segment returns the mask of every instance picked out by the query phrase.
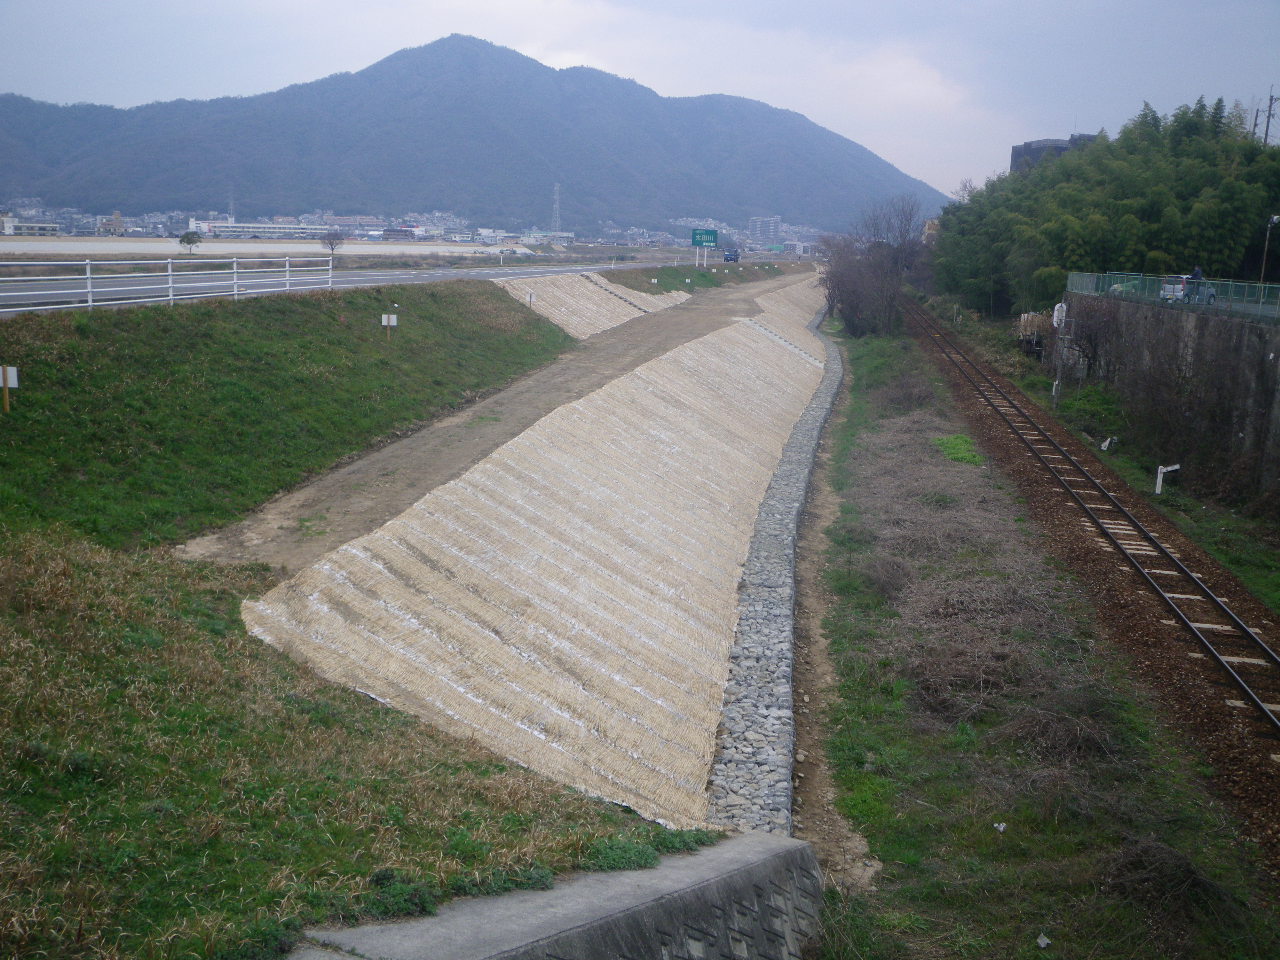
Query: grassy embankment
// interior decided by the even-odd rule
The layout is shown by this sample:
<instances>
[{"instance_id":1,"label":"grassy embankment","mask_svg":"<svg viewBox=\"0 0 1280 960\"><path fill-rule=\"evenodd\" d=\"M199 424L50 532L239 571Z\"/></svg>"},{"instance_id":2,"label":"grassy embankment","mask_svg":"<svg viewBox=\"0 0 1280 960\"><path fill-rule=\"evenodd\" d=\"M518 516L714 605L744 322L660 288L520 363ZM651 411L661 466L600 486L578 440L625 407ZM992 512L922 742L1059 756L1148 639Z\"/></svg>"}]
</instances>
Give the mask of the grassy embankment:
<instances>
[{"instance_id":1,"label":"grassy embankment","mask_svg":"<svg viewBox=\"0 0 1280 960\"><path fill-rule=\"evenodd\" d=\"M850 343L852 393L834 444L832 478L841 498L841 518L829 531L828 583L835 598L824 626L839 674L838 697L829 712L828 753L838 788L837 808L865 835L884 868L873 894L829 896L816 957L871 959L917 957L1263 958L1280 955L1280 934L1273 914L1255 904L1255 872L1228 816L1209 797L1195 760L1159 724L1129 682L1120 655L1095 641L1085 605L1069 579L1038 557L1013 493L974 456L939 398L941 380L913 346L897 340L868 338Z\"/></svg>"},{"instance_id":2,"label":"grassy embankment","mask_svg":"<svg viewBox=\"0 0 1280 960\"><path fill-rule=\"evenodd\" d=\"M1121 438L1109 451L1096 450L1098 456L1151 504L1238 577L1252 593L1280 614L1280 530L1273 521L1197 496L1179 484L1177 473L1167 477L1162 495L1153 494L1157 460L1128 448L1123 440L1132 432L1116 394L1101 384L1078 385L1067 383L1055 414L1061 422L1094 445L1103 438L1113 436ZM966 316L959 325L952 325L957 333L1045 410L1052 409L1052 378L1039 363L1019 352L1007 321L988 321ZM950 309L941 311L950 320Z\"/></svg>"},{"instance_id":3,"label":"grassy embankment","mask_svg":"<svg viewBox=\"0 0 1280 960\"><path fill-rule=\"evenodd\" d=\"M695 267L690 265L631 270L621 269L608 271L604 276L610 282L648 293L662 293L680 290L690 291L756 281L791 273L813 273L813 265L805 263L783 262L771 263L716 264L707 268Z\"/></svg>"},{"instance_id":4,"label":"grassy embankment","mask_svg":"<svg viewBox=\"0 0 1280 960\"><path fill-rule=\"evenodd\" d=\"M636 865L710 838L656 829L622 808L591 801L348 691L324 684L244 632L238 604L269 585L265 569L178 562L162 546L227 520L347 454L498 386L571 346L568 337L489 284L466 282L125 310L18 316L0 320L0 360L21 369L21 383L0 434L0 957L266 957L289 945L300 923L423 914L447 896L549 884L554 871ZM389 342L378 320L394 301L401 319Z\"/></svg>"}]
</instances>

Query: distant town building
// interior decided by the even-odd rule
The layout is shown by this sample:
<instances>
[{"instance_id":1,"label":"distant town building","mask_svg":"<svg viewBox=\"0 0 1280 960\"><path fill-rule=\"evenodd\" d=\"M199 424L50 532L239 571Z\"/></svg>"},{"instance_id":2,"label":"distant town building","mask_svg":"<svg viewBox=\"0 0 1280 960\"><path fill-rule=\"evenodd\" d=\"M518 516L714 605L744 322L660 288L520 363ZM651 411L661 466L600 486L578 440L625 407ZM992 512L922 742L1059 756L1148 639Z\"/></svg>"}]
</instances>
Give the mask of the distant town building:
<instances>
[{"instance_id":1,"label":"distant town building","mask_svg":"<svg viewBox=\"0 0 1280 960\"><path fill-rule=\"evenodd\" d=\"M575 239L575 233L566 231L547 231L535 230L521 234L520 243L528 245L551 244L572 244Z\"/></svg>"},{"instance_id":2,"label":"distant town building","mask_svg":"<svg viewBox=\"0 0 1280 960\"><path fill-rule=\"evenodd\" d=\"M319 238L335 229L329 225L312 225L265 223L239 223L235 222L199 220L192 218L189 222L189 229L209 237L243 239Z\"/></svg>"},{"instance_id":3,"label":"distant town building","mask_svg":"<svg viewBox=\"0 0 1280 960\"><path fill-rule=\"evenodd\" d=\"M748 236L757 243L765 245L777 244L781 238L782 221L780 215L770 217L752 217L748 223Z\"/></svg>"},{"instance_id":4,"label":"distant town building","mask_svg":"<svg viewBox=\"0 0 1280 960\"><path fill-rule=\"evenodd\" d=\"M58 234L58 225L54 223L40 223L24 222L13 216L1 216L0 221L0 234L7 236L53 236Z\"/></svg>"},{"instance_id":5,"label":"distant town building","mask_svg":"<svg viewBox=\"0 0 1280 960\"><path fill-rule=\"evenodd\" d=\"M1015 173L1029 170L1048 157L1057 157L1068 151L1092 142L1097 138L1097 134L1073 134L1069 139L1045 139L1030 141L1015 145L1011 148L1010 172Z\"/></svg>"},{"instance_id":6,"label":"distant town building","mask_svg":"<svg viewBox=\"0 0 1280 960\"><path fill-rule=\"evenodd\" d=\"M100 236L123 236L126 229L126 223L119 210L115 211L110 217L100 216L96 218L96 234Z\"/></svg>"}]
</instances>

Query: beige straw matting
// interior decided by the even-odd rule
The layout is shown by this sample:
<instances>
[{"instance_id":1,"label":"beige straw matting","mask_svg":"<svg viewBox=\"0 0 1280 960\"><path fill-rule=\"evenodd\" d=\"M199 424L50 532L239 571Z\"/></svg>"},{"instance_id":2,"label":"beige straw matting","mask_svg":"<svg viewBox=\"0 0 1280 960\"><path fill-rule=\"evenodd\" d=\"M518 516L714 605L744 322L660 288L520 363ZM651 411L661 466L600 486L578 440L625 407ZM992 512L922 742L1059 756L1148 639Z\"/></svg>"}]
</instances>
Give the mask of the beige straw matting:
<instances>
[{"instance_id":1,"label":"beige straw matting","mask_svg":"<svg viewBox=\"0 0 1280 960\"><path fill-rule=\"evenodd\" d=\"M506 279L494 281L516 299L528 304L537 312L576 338L582 339L645 314L668 308L689 298L689 294L680 291L658 294L640 292L606 281L597 273Z\"/></svg>"},{"instance_id":2,"label":"beige straw matting","mask_svg":"<svg viewBox=\"0 0 1280 960\"><path fill-rule=\"evenodd\" d=\"M676 827L705 824L708 782L737 612L737 589L757 510L781 450L822 375L803 326L821 299L807 283L809 294L769 303L763 316L733 324L657 358L586 397L560 408L375 532L350 542L242 609L251 632L310 664L326 678L358 689L557 779Z\"/></svg>"}]
</instances>

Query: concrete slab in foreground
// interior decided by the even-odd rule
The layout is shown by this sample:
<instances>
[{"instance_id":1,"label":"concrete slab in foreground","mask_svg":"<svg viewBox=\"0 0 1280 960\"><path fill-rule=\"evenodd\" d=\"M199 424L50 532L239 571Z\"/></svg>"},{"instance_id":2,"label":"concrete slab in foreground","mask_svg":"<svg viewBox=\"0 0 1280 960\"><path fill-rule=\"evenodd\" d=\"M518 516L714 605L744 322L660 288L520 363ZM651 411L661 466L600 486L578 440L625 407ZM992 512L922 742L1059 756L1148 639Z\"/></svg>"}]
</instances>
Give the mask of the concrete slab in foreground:
<instances>
[{"instance_id":1,"label":"concrete slab in foreground","mask_svg":"<svg viewBox=\"0 0 1280 960\"><path fill-rule=\"evenodd\" d=\"M656 869L574 876L548 891L522 891L498 897L458 901L444 906L436 917L334 930L306 930L310 942L295 950L290 960L326 960L343 955L376 960L640 960L644 958L726 960L792 960L799 957L802 942L816 932L821 898L821 881L815 855L808 843L772 834L748 833L690 855L665 857Z\"/></svg>"}]
</instances>

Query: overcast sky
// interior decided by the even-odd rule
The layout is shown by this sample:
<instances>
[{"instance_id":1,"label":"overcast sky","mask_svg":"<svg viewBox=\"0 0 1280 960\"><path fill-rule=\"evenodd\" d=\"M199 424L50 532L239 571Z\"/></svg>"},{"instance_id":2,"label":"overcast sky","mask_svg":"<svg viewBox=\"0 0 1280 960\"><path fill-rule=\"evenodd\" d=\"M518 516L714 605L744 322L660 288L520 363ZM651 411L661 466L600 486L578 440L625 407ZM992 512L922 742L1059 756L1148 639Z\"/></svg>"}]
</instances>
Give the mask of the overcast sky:
<instances>
[{"instance_id":1,"label":"overcast sky","mask_svg":"<svg viewBox=\"0 0 1280 960\"><path fill-rule=\"evenodd\" d=\"M151 0L0 0L0 90L58 103L90 102L124 107L163 100L255 94L367 66L396 51L460 32L512 48L553 67L586 65L635 80L667 97L725 92L793 110L867 147L908 173L950 194L966 177L977 182L1006 169L1012 143L1106 129L1113 133L1148 101L1163 114L1202 95L1243 103L1251 118L1274 84L1280 93L1280 0L1223 0L1215 4L1168 0L733 0ZM1280 104L1272 128L1280 131Z\"/></svg>"}]
</instances>

